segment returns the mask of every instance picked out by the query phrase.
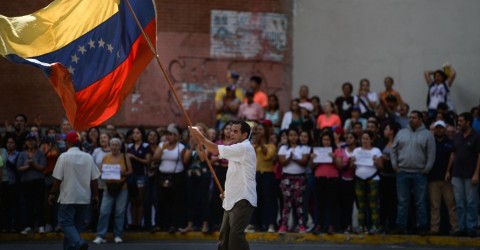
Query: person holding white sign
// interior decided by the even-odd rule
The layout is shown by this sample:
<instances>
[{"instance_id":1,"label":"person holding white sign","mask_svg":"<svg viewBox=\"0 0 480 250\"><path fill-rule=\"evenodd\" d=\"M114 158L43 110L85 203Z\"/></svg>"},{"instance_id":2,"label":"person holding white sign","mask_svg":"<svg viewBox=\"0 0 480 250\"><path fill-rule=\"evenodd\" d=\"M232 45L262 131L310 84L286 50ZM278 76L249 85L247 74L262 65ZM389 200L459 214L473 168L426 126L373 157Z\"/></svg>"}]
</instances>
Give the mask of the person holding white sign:
<instances>
[{"instance_id":1,"label":"person holding white sign","mask_svg":"<svg viewBox=\"0 0 480 250\"><path fill-rule=\"evenodd\" d=\"M299 144L299 135L297 130L290 128L288 131L288 141L287 145L282 145L279 150L278 154L279 162L283 167L283 172L280 187L283 197L283 205L281 222L278 233L283 234L287 232L287 226L290 212L293 206L296 209L298 218L298 233L306 233L304 217L303 202L303 193L305 189L305 169L308 163L309 155L304 153L301 146Z\"/></svg>"},{"instance_id":2,"label":"person holding white sign","mask_svg":"<svg viewBox=\"0 0 480 250\"><path fill-rule=\"evenodd\" d=\"M358 215L358 223L359 227L356 232L367 232L366 223L367 218L365 218L368 204L370 213L371 228L368 232L370 234L376 234L379 226L379 195L378 191L379 181L379 170L383 168L383 160L381 151L377 148L372 146L373 137L374 137L373 133L369 131L362 132L361 141L361 147L355 149L351 158L351 164L355 164L355 191L357 199Z\"/></svg>"},{"instance_id":3,"label":"person holding white sign","mask_svg":"<svg viewBox=\"0 0 480 250\"><path fill-rule=\"evenodd\" d=\"M132 172L131 163L130 158L125 156L125 154L121 152L122 142L119 138L112 138L110 141L110 145L111 153L106 155L103 159L102 164L102 172L104 167L110 168L114 173L116 169L120 168L120 180L106 180L107 190L104 194L100 210L100 215L97 227L97 235L93 242L93 243L98 244L107 243L105 238L107 233L111 212L115 204L114 227L113 225L114 242L119 243L123 242L121 237L123 232L126 206L128 197L128 193L126 179ZM118 175L118 173L113 175Z\"/></svg>"},{"instance_id":4,"label":"person holding white sign","mask_svg":"<svg viewBox=\"0 0 480 250\"><path fill-rule=\"evenodd\" d=\"M320 135L319 144L320 147L314 147L311 157L311 165L314 171L317 194L321 195L319 202L319 222L314 230L314 234L320 233L320 231L324 231L332 235L338 227L339 195L338 197L339 183L339 171L340 169L348 159L343 149L336 146L334 139L333 131L327 130Z\"/></svg>"}]
</instances>

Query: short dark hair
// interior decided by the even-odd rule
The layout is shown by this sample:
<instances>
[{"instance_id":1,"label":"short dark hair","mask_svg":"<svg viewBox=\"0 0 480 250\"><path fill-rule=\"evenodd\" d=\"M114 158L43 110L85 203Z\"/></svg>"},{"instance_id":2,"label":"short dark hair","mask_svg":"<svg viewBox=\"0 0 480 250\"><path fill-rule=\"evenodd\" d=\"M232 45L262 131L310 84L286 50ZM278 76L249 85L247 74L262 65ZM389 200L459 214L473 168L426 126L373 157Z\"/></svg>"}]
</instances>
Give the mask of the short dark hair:
<instances>
[{"instance_id":1,"label":"short dark hair","mask_svg":"<svg viewBox=\"0 0 480 250\"><path fill-rule=\"evenodd\" d=\"M17 114L15 117L15 119L18 117L22 117L24 120L26 124L28 121L27 116L25 114L19 113L21 114Z\"/></svg>"},{"instance_id":2,"label":"short dark hair","mask_svg":"<svg viewBox=\"0 0 480 250\"><path fill-rule=\"evenodd\" d=\"M343 90L346 86L349 87L351 92L353 92L353 86L350 82L346 82L342 84L342 88Z\"/></svg>"},{"instance_id":3,"label":"short dark hair","mask_svg":"<svg viewBox=\"0 0 480 250\"><path fill-rule=\"evenodd\" d=\"M459 117L463 117L465 120L465 121L469 122L470 126L471 126L473 121L473 117L471 113L467 112L463 112L465 113L461 113L459 116Z\"/></svg>"},{"instance_id":4,"label":"short dark hair","mask_svg":"<svg viewBox=\"0 0 480 250\"><path fill-rule=\"evenodd\" d=\"M258 76L252 76L250 79L250 81L254 81L257 85L261 85L262 81L262 78Z\"/></svg>"},{"instance_id":5,"label":"short dark hair","mask_svg":"<svg viewBox=\"0 0 480 250\"><path fill-rule=\"evenodd\" d=\"M445 72L441 70L436 70L434 73L434 75L438 74L442 76L441 77L443 78L443 81L447 80L448 78Z\"/></svg>"},{"instance_id":6,"label":"short dark hair","mask_svg":"<svg viewBox=\"0 0 480 250\"><path fill-rule=\"evenodd\" d=\"M423 113L417 110L413 110L412 112L411 110L411 114L416 114L417 115L419 119L423 120Z\"/></svg>"},{"instance_id":7,"label":"short dark hair","mask_svg":"<svg viewBox=\"0 0 480 250\"><path fill-rule=\"evenodd\" d=\"M230 124L235 125L239 125L242 127L240 128L241 134L247 133L249 137L250 136L251 130L251 128L249 124L244 121L234 121Z\"/></svg>"}]
</instances>

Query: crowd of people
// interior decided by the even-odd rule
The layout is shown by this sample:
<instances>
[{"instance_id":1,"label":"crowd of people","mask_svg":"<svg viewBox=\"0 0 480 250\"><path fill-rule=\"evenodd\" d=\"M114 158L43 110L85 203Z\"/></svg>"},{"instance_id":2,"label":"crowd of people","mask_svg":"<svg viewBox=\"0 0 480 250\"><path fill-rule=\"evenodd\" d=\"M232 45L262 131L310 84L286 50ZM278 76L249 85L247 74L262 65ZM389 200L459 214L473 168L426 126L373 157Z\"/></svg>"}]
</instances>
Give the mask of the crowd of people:
<instances>
[{"instance_id":1,"label":"crowd of people","mask_svg":"<svg viewBox=\"0 0 480 250\"><path fill-rule=\"evenodd\" d=\"M452 66L446 70L426 71L424 76L428 87L427 109L423 111L411 110L394 87L393 77L384 77L385 89L378 93L371 91L369 79L361 79L355 95L353 84L346 82L341 86L342 94L334 100L321 102L319 97L309 95L308 86L300 86L298 97L291 100L289 111L280 110L279 99L275 94L268 95L261 90L262 77L251 76L247 90L241 88L238 73L228 72L229 83L218 89L215 96L216 124L195 124L205 138L220 145L229 145L231 141L231 122L237 120L248 121L252 129L249 139L256 152L256 188L258 203L245 232L266 231L272 233L299 232L325 233L408 234L432 235L445 234L476 237L479 213L480 137L480 118L479 107L474 107L468 112L455 113L450 93L456 74ZM189 134L186 128L173 124L148 130L141 126L120 130L110 123L104 127L94 127L80 133L81 149L92 156L99 171L115 163L121 166L121 180L98 179L99 206L89 206L87 219L83 222L84 230L96 231L97 236L93 243L105 243L109 225L113 225L114 241L120 244L123 231L163 231L185 233L196 231L207 233L219 230L223 214L221 193L209 170L207 160L211 163L221 185L225 184L228 161L205 151ZM59 156L67 150L65 136L73 130L67 119L58 127L45 128L36 120L30 123L26 115L18 114L11 126L7 121L0 145L1 186L0 191L0 232L41 233L63 230L58 221L58 204L49 205L47 201L55 179L52 175Z\"/></svg>"}]
</instances>

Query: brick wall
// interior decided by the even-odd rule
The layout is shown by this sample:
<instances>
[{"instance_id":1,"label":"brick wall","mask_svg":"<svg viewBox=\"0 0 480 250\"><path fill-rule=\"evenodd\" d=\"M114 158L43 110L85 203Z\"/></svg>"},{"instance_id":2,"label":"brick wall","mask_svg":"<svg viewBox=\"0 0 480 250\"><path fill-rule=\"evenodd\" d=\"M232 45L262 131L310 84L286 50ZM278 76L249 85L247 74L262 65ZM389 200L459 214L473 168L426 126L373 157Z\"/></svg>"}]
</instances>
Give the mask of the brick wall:
<instances>
[{"instance_id":1,"label":"brick wall","mask_svg":"<svg viewBox=\"0 0 480 250\"><path fill-rule=\"evenodd\" d=\"M289 34L288 49L285 59L281 62L270 62L258 60L222 59L210 57L210 13L211 9L256 12L270 12L283 13L291 17L292 2L288 0L248 1L237 0L225 1L210 1L188 0L183 1L167 0L156 0L158 20L158 33L157 50L162 62L171 76L180 97L188 98L189 93L181 91L186 83L193 83L213 91L213 87L222 86L226 79L226 70L233 69L241 74L244 86L252 74L261 75L264 79L264 90L269 93L277 93L283 101L281 107L286 108L290 99L292 66L291 65L291 33L292 21L289 17ZM0 120L12 120L15 113L25 113L32 121L34 116L41 115L44 125L57 125L65 114L61 102L48 81L38 69L29 66L14 64L0 58L0 69L2 89L0 97ZM173 122L185 124L183 117L156 63L152 61L139 79L133 94L128 97L119 112L107 122L123 126L143 125L150 126L164 125ZM51 1L38 0L36 1L11 1L0 5L0 14L8 16L18 16L27 14L44 7ZM211 99L190 103L187 110L193 122L205 122L212 125L214 121L213 100Z\"/></svg>"}]
</instances>

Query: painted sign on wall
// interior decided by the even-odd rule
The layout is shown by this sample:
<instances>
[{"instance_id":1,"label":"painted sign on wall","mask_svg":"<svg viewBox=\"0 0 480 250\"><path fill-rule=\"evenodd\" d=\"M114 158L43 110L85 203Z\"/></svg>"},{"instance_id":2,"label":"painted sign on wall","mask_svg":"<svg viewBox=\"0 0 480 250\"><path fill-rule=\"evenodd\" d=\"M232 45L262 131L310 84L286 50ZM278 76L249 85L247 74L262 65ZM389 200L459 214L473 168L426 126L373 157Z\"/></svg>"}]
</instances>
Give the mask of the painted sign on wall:
<instances>
[{"instance_id":1,"label":"painted sign on wall","mask_svg":"<svg viewBox=\"0 0 480 250\"><path fill-rule=\"evenodd\" d=\"M210 53L211 57L236 58L240 58L251 59L255 58L263 60L282 61L287 47L287 16L283 14L273 13L263 13L245 12L229 11L211 10L211 29L210 36L211 44Z\"/></svg>"}]
</instances>

